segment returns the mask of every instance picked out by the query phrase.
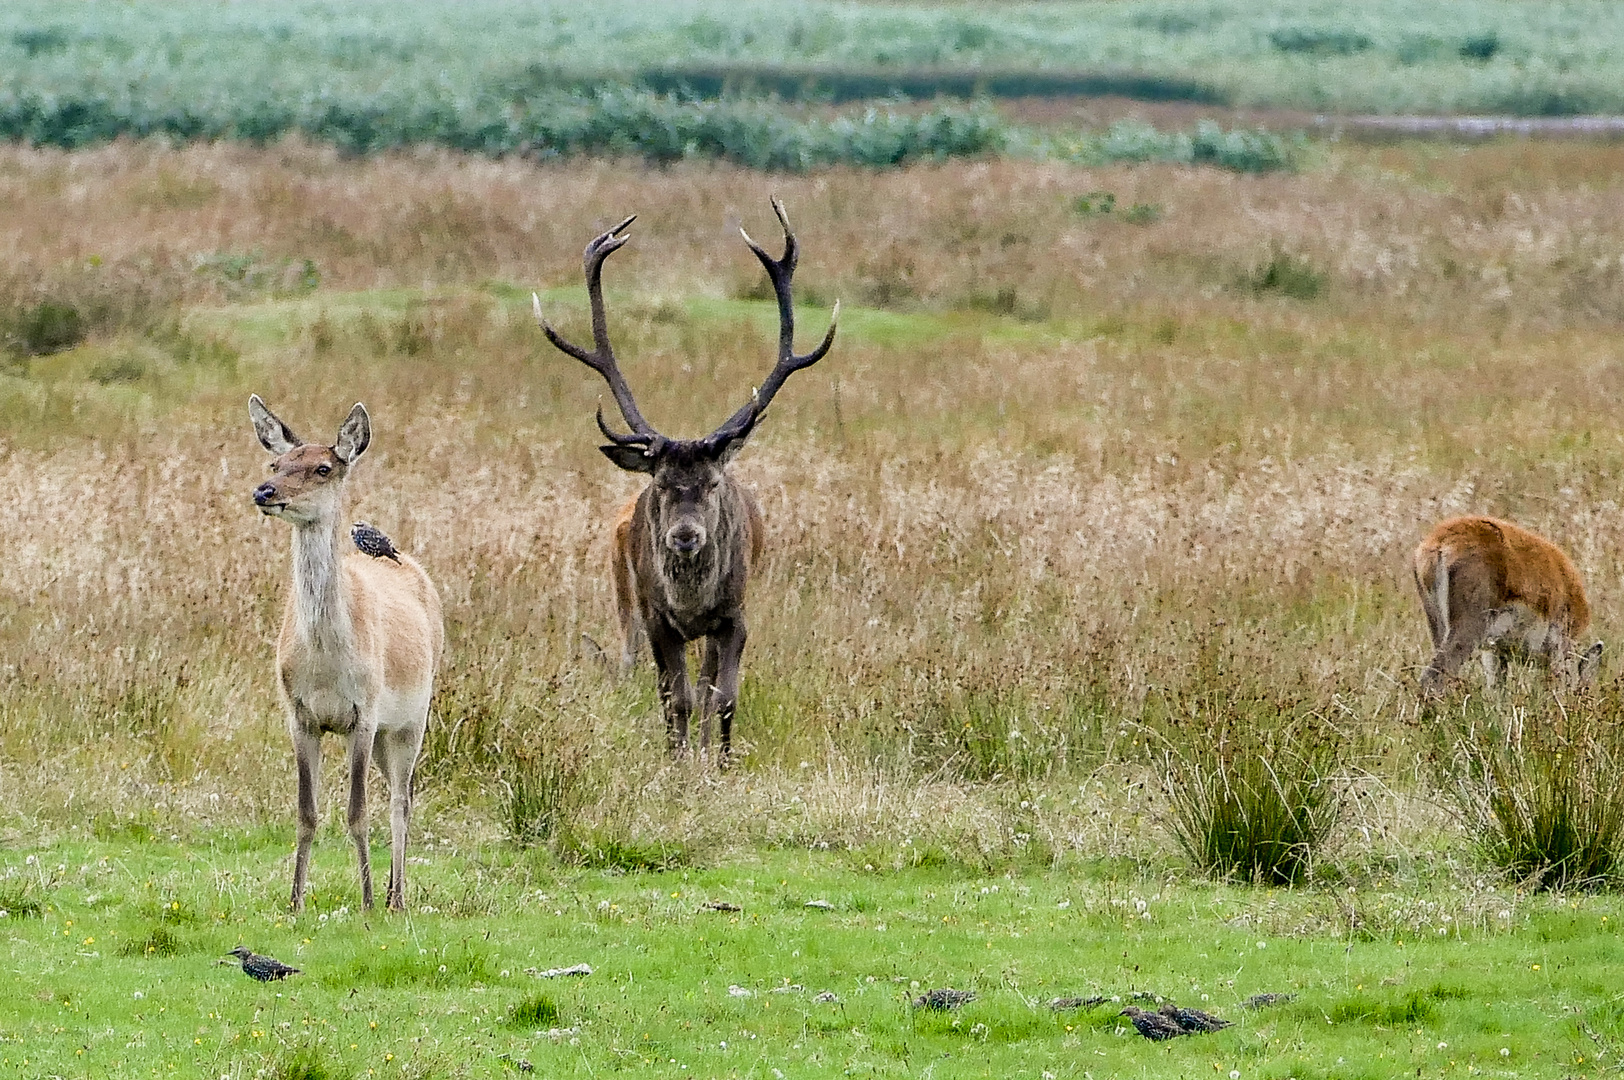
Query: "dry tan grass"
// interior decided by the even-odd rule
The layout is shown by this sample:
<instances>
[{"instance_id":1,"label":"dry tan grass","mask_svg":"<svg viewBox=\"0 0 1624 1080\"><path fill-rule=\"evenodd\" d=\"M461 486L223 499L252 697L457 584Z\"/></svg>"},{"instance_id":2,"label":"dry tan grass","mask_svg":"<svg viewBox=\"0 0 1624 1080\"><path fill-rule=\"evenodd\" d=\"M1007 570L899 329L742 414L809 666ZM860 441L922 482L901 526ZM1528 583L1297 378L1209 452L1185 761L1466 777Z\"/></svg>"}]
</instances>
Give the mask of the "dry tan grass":
<instances>
[{"instance_id":1,"label":"dry tan grass","mask_svg":"<svg viewBox=\"0 0 1624 1080\"><path fill-rule=\"evenodd\" d=\"M0 150L0 251L23 298L110 274L193 305L178 341L228 341L235 356L182 360L171 337L117 333L0 379L5 434L0 511L0 807L16 832L135 812L162 822L284 821L292 772L268 676L286 569L286 526L253 515L246 496L265 466L242 409L252 388L309 438L327 438L357 396L371 408L377 437L353 482L354 516L380 524L425 562L443 592L451 634L427 775L426 828L496 829L502 761L523 746L581 757L584 825L717 848L745 841L842 847L893 860L933 843L972 858L1016 857L1028 847L1143 856L1161 844L1150 759L1133 726L1147 697L1221 663L1265 681L1312 688L1357 736L1362 769L1353 856L1418 848L1445 825L1423 802L1411 684L1426 650L1404 556L1432 520L1462 510L1506 514L1566 545L1589 582L1602 636L1615 638L1624 595L1619 370L1620 149L1563 147L1560 171L1512 148L1335 150L1311 173L1265 178L1156 167L1097 170L999 162L783 179L712 167L536 166L428 153L357 162L297 144L277 148L116 146L79 154ZM479 283L579 287L578 252L590 233L633 209L646 214L609 270L616 337L647 414L679 436L716 424L768 366L770 313L714 303L753 291L758 273L730 223L770 236L767 192L783 195L803 240L802 294L904 312L855 311L830 360L797 378L736 468L763 498L773 552L756 586L740 726L747 763L726 777L663 761L649 674L615 687L579 649L580 634L610 640L605 522L634 485L597 456L589 417L600 386L541 342L519 297ZM219 252L315 262L323 288L300 299L251 307L196 262ZM1327 294L1309 302L1254 292L1246 281L1278 249L1326 273ZM1101 188L1165 210L1152 226L1078 217L1071 198ZM92 378L105 362L134 358L142 370L125 381ZM1014 318L978 313L1005 288Z\"/></svg>"}]
</instances>

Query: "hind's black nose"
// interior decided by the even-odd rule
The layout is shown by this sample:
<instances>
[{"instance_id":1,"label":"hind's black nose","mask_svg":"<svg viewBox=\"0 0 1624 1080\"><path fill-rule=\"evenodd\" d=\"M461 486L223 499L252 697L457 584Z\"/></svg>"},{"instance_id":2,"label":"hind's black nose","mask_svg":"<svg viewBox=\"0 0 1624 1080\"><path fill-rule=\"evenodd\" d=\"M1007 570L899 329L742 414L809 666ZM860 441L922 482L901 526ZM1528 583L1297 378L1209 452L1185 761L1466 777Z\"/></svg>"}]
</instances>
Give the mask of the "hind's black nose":
<instances>
[{"instance_id":1,"label":"hind's black nose","mask_svg":"<svg viewBox=\"0 0 1624 1080\"><path fill-rule=\"evenodd\" d=\"M276 489L272 483L266 482L255 489L253 496L256 505L263 506L270 502L275 497Z\"/></svg>"}]
</instances>

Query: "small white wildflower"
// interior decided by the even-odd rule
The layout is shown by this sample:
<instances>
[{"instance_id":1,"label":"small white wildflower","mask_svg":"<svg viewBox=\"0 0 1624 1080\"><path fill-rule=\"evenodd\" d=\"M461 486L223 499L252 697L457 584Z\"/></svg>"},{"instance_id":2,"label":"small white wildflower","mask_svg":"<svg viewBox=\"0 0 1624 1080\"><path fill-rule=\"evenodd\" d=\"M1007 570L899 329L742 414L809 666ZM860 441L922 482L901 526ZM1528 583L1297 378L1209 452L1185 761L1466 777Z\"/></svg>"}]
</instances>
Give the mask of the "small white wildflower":
<instances>
[{"instance_id":1,"label":"small white wildflower","mask_svg":"<svg viewBox=\"0 0 1624 1080\"><path fill-rule=\"evenodd\" d=\"M1267 948L1267 942L1261 940L1257 942L1257 949L1262 950Z\"/></svg>"},{"instance_id":2,"label":"small white wildflower","mask_svg":"<svg viewBox=\"0 0 1624 1080\"><path fill-rule=\"evenodd\" d=\"M1505 1057L1509 1057L1511 1052L1509 1047L1502 1047L1499 1051L1500 1056Z\"/></svg>"},{"instance_id":3,"label":"small white wildflower","mask_svg":"<svg viewBox=\"0 0 1624 1080\"><path fill-rule=\"evenodd\" d=\"M1440 1041L1437 1045L1437 1049L1443 1050L1448 1048L1448 1043L1444 1041Z\"/></svg>"},{"instance_id":4,"label":"small white wildflower","mask_svg":"<svg viewBox=\"0 0 1624 1080\"><path fill-rule=\"evenodd\" d=\"M144 999L144 993L140 991L134 991L132 996L134 1000L139 1000Z\"/></svg>"}]
</instances>

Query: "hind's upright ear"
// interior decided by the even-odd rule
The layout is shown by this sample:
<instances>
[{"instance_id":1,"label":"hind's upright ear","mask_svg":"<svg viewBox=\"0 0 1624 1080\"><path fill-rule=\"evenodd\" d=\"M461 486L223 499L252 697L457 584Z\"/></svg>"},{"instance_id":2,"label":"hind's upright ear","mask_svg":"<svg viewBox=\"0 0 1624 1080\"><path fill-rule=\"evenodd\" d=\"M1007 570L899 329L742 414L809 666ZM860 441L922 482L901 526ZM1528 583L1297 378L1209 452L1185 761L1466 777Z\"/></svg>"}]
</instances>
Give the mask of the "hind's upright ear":
<instances>
[{"instance_id":1,"label":"hind's upright ear","mask_svg":"<svg viewBox=\"0 0 1624 1080\"><path fill-rule=\"evenodd\" d=\"M272 413L258 395L250 396L249 411L257 437L266 450L279 456L303 444L302 440L284 423Z\"/></svg>"},{"instance_id":2,"label":"hind's upright ear","mask_svg":"<svg viewBox=\"0 0 1624 1080\"><path fill-rule=\"evenodd\" d=\"M347 464L352 464L367 448L370 442L370 421L368 413L362 404L358 402L353 407L340 429L333 448L334 454Z\"/></svg>"}]
</instances>

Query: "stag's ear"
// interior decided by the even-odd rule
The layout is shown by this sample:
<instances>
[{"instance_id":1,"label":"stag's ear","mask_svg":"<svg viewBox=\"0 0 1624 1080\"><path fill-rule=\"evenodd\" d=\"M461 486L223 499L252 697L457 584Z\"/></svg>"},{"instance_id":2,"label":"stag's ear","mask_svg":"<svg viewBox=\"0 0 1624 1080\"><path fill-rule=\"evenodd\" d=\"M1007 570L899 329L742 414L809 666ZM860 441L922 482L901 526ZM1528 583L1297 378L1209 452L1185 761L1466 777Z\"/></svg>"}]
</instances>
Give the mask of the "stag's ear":
<instances>
[{"instance_id":1,"label":"stag's ear","mask_svg":"<svg viewBox=\"0 0 1624 1080\"><path fill-rule=\"evenodd\" d=\"M334 454L347 465L352 464L367 448L370 442L370 421L368 413L362 404L358 402L353 407L340 428L333 450Z\"/></svg>"},{"instance_id":2,"label":"stag's ear","mask_svg":"<svg viewBox=\"0 0 1624 1080\"><path fill-rule=\"evenodd\" d=\"M249 403L249 412L257 437L266 450L279 456L303 444L302 440L284 423L272 413L257 394L252 394Z\"/></svg>"},{"instance_id":3,"label":"stag's ear","mask_svg":"<svg viewBox=\"0 0 1624 1080\"><path fill-rule=\"evenodd\" d=\"M734 435L728 437L715 448L715 460L718 465L724 466L730 463L743 448L754 425Z\"/></svg>"},{"instance_id":4,"label":"stag's ear","mask_svg":"<svg viewBox=\"0 0 1624 1080\"><path fill-rule=\"evenodd\" d=\"M647 453L644 448L634 445L610 445L599 446L600 451L616 465L625 471L653 474L656 466L656 459Z\"/></svg>"}]
</instances>

